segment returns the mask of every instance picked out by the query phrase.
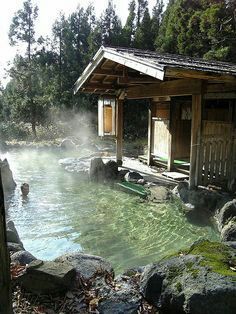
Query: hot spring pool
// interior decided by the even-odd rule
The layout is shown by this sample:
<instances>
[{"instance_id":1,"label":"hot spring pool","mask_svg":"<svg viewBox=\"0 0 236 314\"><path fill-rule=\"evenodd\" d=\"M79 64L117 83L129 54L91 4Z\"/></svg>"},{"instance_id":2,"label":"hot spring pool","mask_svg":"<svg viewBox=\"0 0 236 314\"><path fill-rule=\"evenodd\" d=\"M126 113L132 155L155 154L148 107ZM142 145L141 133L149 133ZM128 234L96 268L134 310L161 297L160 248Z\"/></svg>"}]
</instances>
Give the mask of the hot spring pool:
<instances>
[{"instance_id":1,"label":"hot spring pool","mask_svg":"<svg viewBox=\"0 0 236 314\"><path fill-rule=\"evenodd\" d=\"M15 224L25 248L38 258L50 260L67 252L78 251L101 256L109 260L118 272L128 268L156 261L176 251L189 246L195 241L204 238L211 240L218 240L220 235L210 226L200 227L189 222L181 211L178 204L149 204L141 202L139 198L113 189L107 186L86 182L76 174L67 173L58 163L58 159L66 157L65 153L33 150L20 150L11 152L4 155L8 160L17 184L17 188L9 209L9 213ZM27 182L31 185L28 200L23 200L20 194L19 188L22 182Z\"/></svg>"}]
</instances>

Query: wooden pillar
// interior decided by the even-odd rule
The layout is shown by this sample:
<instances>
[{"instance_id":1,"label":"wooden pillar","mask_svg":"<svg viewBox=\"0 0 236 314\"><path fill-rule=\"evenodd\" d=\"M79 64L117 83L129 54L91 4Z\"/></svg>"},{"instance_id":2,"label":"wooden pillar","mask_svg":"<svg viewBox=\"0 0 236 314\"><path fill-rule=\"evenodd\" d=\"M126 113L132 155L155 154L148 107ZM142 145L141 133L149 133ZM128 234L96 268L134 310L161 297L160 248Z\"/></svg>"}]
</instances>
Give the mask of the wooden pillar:
<instances>
[{"instance_id":1,"label":"wooden pillar","mask_svg":"<svg viewBox=\"0 0 236 314\"><path fill-rule=\"evenodd\" d=\"M6 228L5 212L4 201L3 189L1 175L1 168L0 171L0 313L9 314L13 314L11 300L10 276L10 270L9 255L7 247Z\"/></svg>"},{"instance_id":2,"label":"wooden pillar","mask_svg":"<svg viewBox=\"0 0 236 314\"><path fill-rule=\"evenodd\" d=\"M195 94L197 95L192 95L192 112L191 133L191 141L190 160L190 164L189 185L190 189L198 186L198 183L199 171L202 171L202 169L199 169L199 164L198 166L199 161L200 147L201 131L202 111L202 94Z\"/></svg>"},{"instance_id":3,"label":"wooden pillar","mask_svg":"<svg viewBox=\"0 0 236 314\"><path fill-rule=\"evenodd\" d=\"M153 131L152 120L154 109L154 105L152 101L150 101L150 103L148 111L148 143L147 160L147 164L149 167L152 163L152 158L151 154L152 150L152 143Z\"/></svg>"},{"instance_id":4,"label":"wooden pillar","mask_svg":"<svg viewBox=\"0 0 236 314\"><path fill-rule=\"evenodd\" d=\"M117 101L117 105L116 124L116 131L117 129L116 136L116 160L119 165L122 165L123 149L123 100L119 99Z\"/></svg>"}]
</instances>

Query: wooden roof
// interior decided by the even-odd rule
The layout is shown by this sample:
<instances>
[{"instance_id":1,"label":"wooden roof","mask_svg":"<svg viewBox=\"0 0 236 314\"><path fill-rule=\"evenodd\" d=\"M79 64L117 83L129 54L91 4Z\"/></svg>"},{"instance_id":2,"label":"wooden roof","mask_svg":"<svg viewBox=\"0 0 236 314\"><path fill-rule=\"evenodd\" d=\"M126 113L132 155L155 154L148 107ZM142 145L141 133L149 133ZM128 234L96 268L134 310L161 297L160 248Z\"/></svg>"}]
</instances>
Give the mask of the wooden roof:
<instances>
[{"instance_id":1,"label":"wooden roof","mask_svg":"<svg viewBox=\"0 0 236 314\"><path fill-rule=\"evenodd\" d=\"M118 90L123 90L129 87L147 86L147 84L152 84L163 81L169 81L182 78L207 80L208 82L217 83L236 82L236 65L230 63L214 61L209 61L198 58L194 58L180 55L164 54L136 49L123 48L105 47L102 46L98 51L90 63L76 82L74 88L75 93L78 91L89 93L116 95Z\"/></svg>"}]
</instances>

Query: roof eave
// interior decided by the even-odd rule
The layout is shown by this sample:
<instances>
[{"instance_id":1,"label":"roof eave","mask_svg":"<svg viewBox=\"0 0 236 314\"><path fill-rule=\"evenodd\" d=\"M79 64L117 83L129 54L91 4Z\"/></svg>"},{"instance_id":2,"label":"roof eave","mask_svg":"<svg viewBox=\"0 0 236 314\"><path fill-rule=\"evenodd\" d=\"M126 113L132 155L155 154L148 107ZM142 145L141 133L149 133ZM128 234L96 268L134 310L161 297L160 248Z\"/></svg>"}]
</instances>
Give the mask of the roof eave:
<instances>
[{"instance_id":1,"label":"roof eave","mask_svg":"<svg viewBox=\"0 0 236 314\"><path fill-rule=\"evenodd\" d=\"M165 67L161 65L159 66L146 62L142 60L138 60L134 57L130 56L123 56L119 53L108 48L108 49L102 46L98 51L91 62L89 64L75 83L74 88L74 94L78 92L78 91L86 81L102 60L104 58L115 62L131 68L149 76L150 76L162 81L164 80L165 72Z\"/></svg>"}]
</instances>

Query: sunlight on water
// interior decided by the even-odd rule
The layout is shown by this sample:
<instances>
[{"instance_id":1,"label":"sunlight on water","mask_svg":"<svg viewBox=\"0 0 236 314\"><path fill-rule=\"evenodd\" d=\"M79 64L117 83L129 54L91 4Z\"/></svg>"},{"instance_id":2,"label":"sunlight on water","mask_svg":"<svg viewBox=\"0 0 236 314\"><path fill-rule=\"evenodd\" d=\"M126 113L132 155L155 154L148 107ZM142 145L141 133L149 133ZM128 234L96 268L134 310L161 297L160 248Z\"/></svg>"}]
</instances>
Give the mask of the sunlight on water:
<instances>
[{"instance_id":1,"label":"sunlight on water","mask_svg":"<svg viewBox=\"0 0 236 314\"><path fill-rule=\"evenodd\" d=\"M43 152L34 150L13 152L7 155L8 160L18 186L10 207L9 212L15 224L26 249L39 258L49 260L67 252L80 251L91 254L99 255L110 260L118 272L130 267L147 264L159 260L165 256L190 245L195 241L202 238L207 238L211 240L218 240L219 236L210 226L200 227L189 223L180 209L178 204L150 204L144 203L138 198L113 189L107 186L94 184L82 180L78 175L65 172L58 164L58 159L67 157L61 153ZM19 191L19 186L24 182L28 182L30 186L30 193L27 200L23 200Z\"/></svg>"}]
</instances>

